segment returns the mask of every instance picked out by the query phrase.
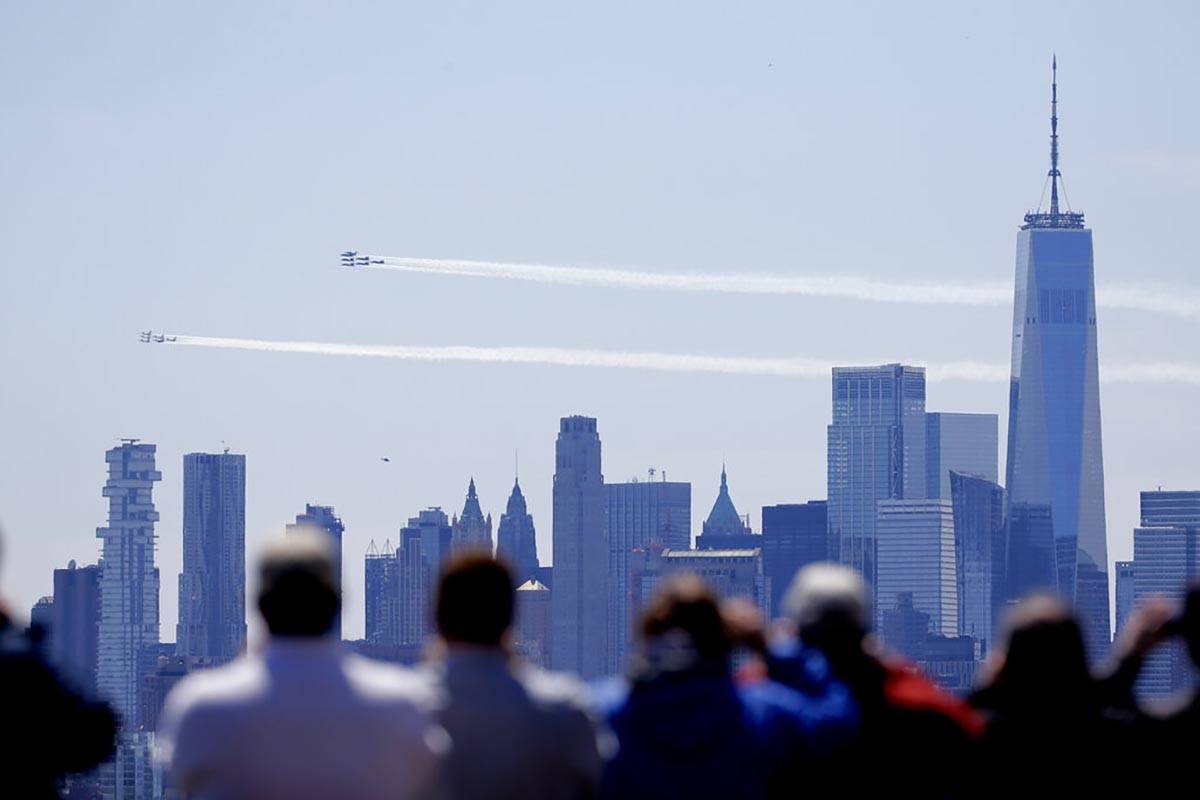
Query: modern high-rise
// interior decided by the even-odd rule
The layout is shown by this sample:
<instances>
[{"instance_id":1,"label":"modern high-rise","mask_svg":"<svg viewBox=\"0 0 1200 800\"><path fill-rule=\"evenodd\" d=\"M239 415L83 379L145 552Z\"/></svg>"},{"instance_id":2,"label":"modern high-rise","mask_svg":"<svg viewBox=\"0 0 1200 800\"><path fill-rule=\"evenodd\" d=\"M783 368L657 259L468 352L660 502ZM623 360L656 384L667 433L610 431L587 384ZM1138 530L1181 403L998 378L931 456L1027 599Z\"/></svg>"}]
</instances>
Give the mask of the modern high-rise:
<instances>
[{"instance_id":1,"label":"modern high-rise","mask_svg":"<svg viewBox=\"0 0 1200 800\"><path fill-rule=\"evenodd\" d=\"M159 518L152 497L153 484L162 478L155 466L155 445L126 440L121 445L107 451L108 477L102 493L109 501L108 526L97 528L97 535L102 541L100 592L101 608L98 639L97 689L121 716L122 731L136 731L139 725L140 690L145 673L157 661L155 649L159 642L159 571L155 563L155 523Z\"/></svg>"},{"instance_id":2,"label":"modern high-rise","mask_svg":"<svg viewBox=\"0 0 1200 800\"><path fill-rule=\"evenodd\" d=\"M1114 565L1115 585L1115 617L1114 640L1118 637L1134 607L1136 593L1135 580L1135 563L1131 561L1116 561Z\"/></svg>"},{"instance_id":3,"label":"modern high-rise","mask_svg":"<svg viewBox=\"0 0 1200 800\"><path fill-rule=\"evenodd\" d=\"M953 513L958 603L959 634L970 636L982 645L985 652L993 646L1006 599L1005 567L1006 563L1006 545L1004 523L1005 492L999 485L985 477L950 471L950 496Z\"/></svg>"},{"instance_id":4,"label":"modern high-rise","mask_svg":"<svg viewBox=\"0 0 1200 800\"><path fill-rule=\"evenodd\" d=\"M1182 599L1189 583L1200 577L1200 491L1159 491L1141 492L1141 525L1134 530L1134 607L1153 595L1178 600ZM1166 696L1194 683L1195 673L1184 644L1172 640L1153 650L1147 657L1138 682L1138 691L1145 696L1156 697Z\"/></svg>"},{"instance_id":5,"label":"modern high-rise","mask_svg":"<svg viewBox=\"0 0 1200 800\"><path fill-rule=\"evenodd\" d=\"M490 513L485 517L480 506L473 477L471 477L463 510L460 515L452 519L452 548L457 549L472 549L485 551L489 554L493 552L492 527L492 519Z\"/></svg>"},{"instance_id":6,"label":"modern high-rise","mask_svg":"<svg viewBox=\"0 0 1200 800\"><path fill-rule=\"evenodd\" d=\"M334 577L340 596L343 583L342 562L342 545L345 526L332 506L325 506L306 504L305 512L296 516L296 522L286 525L285 534L289 535L297 532L308 531L323 532L329 536L333 547L334 567ZM341 612L335 620L333 633L336 639L340 640L342 636L342 627Z\"/></svg>"},{"instance_id":7,"label":"modern high-rise","mask_svg":"<svg viewBox=\"0 0 1200 800\"><path fill-rule=\"evenodd\" d=\"M924 368L895 364L867 367L838 367L832 371L832 422L828 428L827 460L829 556L861 571L870 587L875 587L875 526L878 501L888 499L920 499L926 495L926 385Z\"/></svg>"},{"instance_id":8,"label":"modern high-rise","mask_svg":"<svg viewBox=\"0 0 1200 800\"><path fill-rule=\"evenodd\" d=\"M497 556L509 564L519 585L537 577L540 566L537 553L535 528L532 516L528 512L526 502L517 480L514 480L514 485L506 506L506 510L501 516L497 531Z\"/></svg>"},{"instance_id":9,"label":"modern high-rise","mask_svg":"<svg viewBox=\"0 0 1200 800\"><path fill-rule=\"evenodd\" d=\"M397 606L399 645L411 647L422 645L430 631L430 610L432 597L441 565L452 551L452 529L450 521L440 507L430 507L419 512L417 516L409 519L407 524L400 532L400 547L397 553L397 578L399 602Z\"/></svg>"},{"instance_id":10,"label":"modern high-rise","mask_svg":"<svg viewBox=\"0 0 1200 800\"><path fill-rule=\"evenodd\" d=\"M371 540L364 561L364 596L365 610L364 639L369 645L395 646L399 640L399 609L398 556L391 546L390 540L386 541L381 551Z\"/></svg>"},{"instance_id":11,"label":"modern high-rise","mask_svg":"<svg viewBox=\"0 0 1200 800\"><path fill-rule=\"evenodd\" d=\"M894 609L904 595L911 594L913 607L930 618L930 634L954 638L959 633L954 518L952 504L946 500L881 500L878 504L878 516L875 533L877 541L876 624L881 630L885 612Z\"/></svg>"},{"instance_id":12,"label":"modern high-rise","mask_svg":"<svg viewBox=\"0 0 1200 800\"><path fill-rule=\"evenodd\" d=\"M551 621L551 592L545 585L534 579L529 579L517 587L515 595L515 612L516 618L514 644L517 653L536 666L547 667L549 660Z\"/></svg>"},{"instance_id":13,"label":"modern high-rise","mask_svg":"<svg viewBox=\"0 0 1200 800\"><path fill-rule=\"evenodd\" d=\"M827 502L822 500L813 500L800 504L780 504L762 507L762 553L764 574L770 579L772 606L776 611L780 610L782 598L797 571L808 564L827 560Z\"/></svg>"},{"instance_id":14,"label":"modern high-rise","mask_svg":"<svg viewBox=\"0 0 1200 800\"><path fill-rule=\"evenodd\" d=\"M1009 540L1012 545L1033 548L1030 552L1016 553L1014 566L1054 575L1054 583L1040 587L1054 589L1073 602L1081 621L1090 658L1102 658L1110 642L1108 582L1092 237L1081 212L1060 209L1057 120L1057 80L1052 81L1050 208L1026 214L1017 241L1007 466ZM1035 566L1029 562L1045 558L1045 529L1046 525L1053 538L1052 565Z\"/></svg>"},{"instance_id":15,"label":"modern high-rise","mask_svg":"<svg viewBox=\"0 0 1200 800\"><path fill-rule=\"evenodd\" d=\"M752 549L761 547L761 538L753 534L747 518L743 518L738 512L730 494L725 466L722 465L718 494L697 538L695 547L699 550L722 549Z\"/></svg>"},{"instance_id":16,"label":"modern high-rise","mask_svg":"<svg viewBox=\"0 0 1200 800\"><path fill-rule=\"evenodd\" d=\"M551 648L553 668L575 672L586 680L605 675L608 665L608 586L609 552L607 530L607 500L601 468L601 443L595 417L571 416L562 418L556 444L556 469L554 477L552 530L554 575L551 595L552 617Z\"/></svg>"},{"instance_id":17,"label":"modern high-rise","mask_svg":"<svg viewBox=\"0 0 1200 800\"><path fill-rule=\"evenodd\" d=\"M927 497L937 499L950 499L950 472L954 471L983 478L994 483L998 481L998 415L983 413L964 413L930 412L926 414L926 447Z\"/></svg>"},{"instance_id":18,"label":"modern high-rise","mask_svg":"<svg viewBox=\"0 0 1200 800\"><path fill-rule=\"evenodd\" d=\"M95 693L97 677L97 654L100 614L100 565L77 566L72 559L66 569L54 569L54 612L51 657L56 666L88 693Z\"/></svg>"},{"instance_id":19,"label":"modern high-rise","mask_svg":"<svg viewBox=\"0 0 1200 800\"><path fill-rule=\"evenodd\" d=\"M609 635L609 673L622 672L626 665L632 620L629 602L629 554L635 549L657 544L672 549L687 550L690 544L691 532L691 484L686 482L668 482L663 479L606 484L610 590Z\"/></svg>"},{"instance_id":20,"label":"modern high-rise","mask_svg":"<svg viewBox=\"0 0 1200 800\"><path fill-rule=\"evenodd\" d=\"M189 659L198 659L208 664L227 663L244 650L246 639L245 589L245 455L226 453L189 453L183 458L183 569L179 577L179 620L176 633L177 653Z\"/></svg>"}]
</instances>

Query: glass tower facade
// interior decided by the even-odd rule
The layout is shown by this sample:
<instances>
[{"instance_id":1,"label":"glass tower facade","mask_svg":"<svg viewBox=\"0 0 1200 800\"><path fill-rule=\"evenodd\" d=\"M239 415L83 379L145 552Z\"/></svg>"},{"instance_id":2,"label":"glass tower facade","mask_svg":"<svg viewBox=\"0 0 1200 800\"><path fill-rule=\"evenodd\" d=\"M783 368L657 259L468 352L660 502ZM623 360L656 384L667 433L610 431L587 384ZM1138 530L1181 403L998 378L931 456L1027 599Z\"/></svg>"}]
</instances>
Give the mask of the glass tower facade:
<instances>
[{"instance_id":1,"label":"glass tower facade","mask_svg":"<svg viewBox=\"0 0 1200 800\"><path fill-rule=\"evenodd\" d=\"M333 507L306 504L305 514L297 514L295 523L286 525L285 533L316 530L325 532L331 539L333 550L333 573L340 595L342 584L342 547L344 528L342 520L337 516ZM336 639L340 640L342 636L341 612L335 620L333 632Z\"/></svg>"},{"instance_id":2,"label":"glass tower facade","mask_svg":"<svg viewBox=\"0 0 1200 800\"><path fill-rule=\"evenodd\" d=\"M925 463L926 452L925 369L897 364L872 367L840 367L833 370L832 423L828 428L828 550L830 557L861 571L871 588L875 587L875 520L878 500L925 498L927 478Z\"/></svg>"},{"instance_id":3,"label":"glass tower facade","mask_svg":"<svg viewBox=\"0 0 1200 800\"><path fill-rule=\"evenodd\" d=\"M1054 588L1075 604L1093 660L1105 654L1110 641L1108 576L1092 237L1081 212L1058 211L1057 116L1052 112L1051 206L1049 213L1028 213L1017 239L1006 485L1009 497L1010 544L1027 550L1014 552L1009 576L1022 588ZM1045 533L1051 534L1053 565L1032 563L1046 558ZM1036 579L1011 573L1023 569L1036 572ZM1045 582L1047 570L1055 577L1052 583Z\"/></svg>"}]
</instances>

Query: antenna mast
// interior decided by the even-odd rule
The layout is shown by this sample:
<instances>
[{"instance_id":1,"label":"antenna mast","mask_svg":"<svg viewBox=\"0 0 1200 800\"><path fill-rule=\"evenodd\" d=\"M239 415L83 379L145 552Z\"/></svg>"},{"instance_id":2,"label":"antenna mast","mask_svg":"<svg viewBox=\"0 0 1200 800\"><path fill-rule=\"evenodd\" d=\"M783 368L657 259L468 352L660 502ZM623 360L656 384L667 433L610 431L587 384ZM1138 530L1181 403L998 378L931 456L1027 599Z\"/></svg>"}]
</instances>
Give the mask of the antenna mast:
<instances>
[{"instance_id":1,"label":"antenna mast","mask_svg":"<svg viewBox=\"0 0 1200 800\"><path fill-rule=\"evenodd\" d=\"M1060 175L1058 167L1057 103L1056 55L1052 55L1052 88L1051 143L1051 168L1049 172L1051 183L1051 196L1050 215L1055 218L1059 216L1058 182Z\"/></svg>"}]
</instances>

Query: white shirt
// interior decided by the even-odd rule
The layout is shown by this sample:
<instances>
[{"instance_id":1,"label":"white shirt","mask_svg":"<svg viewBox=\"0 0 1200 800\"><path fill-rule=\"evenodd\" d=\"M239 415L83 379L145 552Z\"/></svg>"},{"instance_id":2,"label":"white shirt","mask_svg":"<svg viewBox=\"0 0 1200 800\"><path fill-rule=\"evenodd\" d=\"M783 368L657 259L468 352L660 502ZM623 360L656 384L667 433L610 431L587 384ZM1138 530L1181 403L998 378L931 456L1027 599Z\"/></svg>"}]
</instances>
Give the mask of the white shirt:
<instances>
[{"instance_id":1,"label":"white shirt","mask_svg":"<svg viewBox=\"0 0 1200 800\"><path fill-rule=\"evenodd\" d=\"M271 639L263 654L243 656L225 667L195 672L180 682L167 698L158 735L159 754L176 789L206 798L337 798L343 800L410 797L429 784L442 754L448 749L448 738L427 713L428 691L411 671L351 654L331 639Z\"/></svg>"}]
</instances>

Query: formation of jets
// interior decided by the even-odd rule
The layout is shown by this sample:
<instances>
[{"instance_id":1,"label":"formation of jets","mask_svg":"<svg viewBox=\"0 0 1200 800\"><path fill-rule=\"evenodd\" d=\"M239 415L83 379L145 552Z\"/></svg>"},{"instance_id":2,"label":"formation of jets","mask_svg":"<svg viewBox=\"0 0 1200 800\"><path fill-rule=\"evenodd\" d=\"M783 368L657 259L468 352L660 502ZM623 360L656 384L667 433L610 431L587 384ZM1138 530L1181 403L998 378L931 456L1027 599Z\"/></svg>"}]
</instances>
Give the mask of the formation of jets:
<instances>
[{"instance_id":1,"label":"formation of jets","mask_svg":"<svg viewBox=\"0 0 1200 800\"><path fill-rule=\"evenodd\" d=\"M141 343L154 343L177 342L177 336L168 336L162 333L156 334L151 330L140 332L139 339Z\"/></svg>"},{"instance_id":2,"label":"formation of jets","mask_svg":"<svg viewBox=\"0 0 1200 800\"><path fill-rule=\"evenodd\" d=\"M341 266L346 268L363 267L372 264L384 264L383 259L379 259L373 258L367 255L359 256L357 251L348 250L341 253Z\"/></svg>"}]
</instances>

